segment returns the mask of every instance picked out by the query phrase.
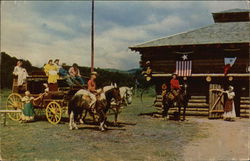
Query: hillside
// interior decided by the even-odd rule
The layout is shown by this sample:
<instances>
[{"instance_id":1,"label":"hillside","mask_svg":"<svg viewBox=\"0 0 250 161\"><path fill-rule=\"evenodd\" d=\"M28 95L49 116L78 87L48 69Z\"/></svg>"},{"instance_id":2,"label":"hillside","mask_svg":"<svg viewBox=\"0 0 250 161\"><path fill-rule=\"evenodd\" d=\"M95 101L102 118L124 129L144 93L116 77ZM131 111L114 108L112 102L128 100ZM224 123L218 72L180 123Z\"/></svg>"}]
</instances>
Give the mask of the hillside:
<instances>
[{"instance_id":1,"label":"hillside","mask_svg":"<svg viewBox=\"0 0 250 161\"><path fill-rule=\"evenodd\" d=\"M97 86L100 87L110 84L111 82L115 82L120 86L125 86L123 85L130 86L134 86L135 79L137 79L138 75L136 74L138 70L133 69L133 70L126 71L122 71L114 69L104 69L96 68L95 71L97 71L99 75L97 81ZM13 57L4 52L1 52L1 69L0 73L1 79L1 88L11 88L12 86L12 73L18 59L15 57ZM25 67L29 74L30 73L36 71L42 70L42 69L31 65L33 64L27 60L23 60L23 67ZM79 67L81 74L87 78L90 74L90 68L88 67Z\"/></svg>"},{"instance_id":2,"label":"hillside","mask_svg":"<svg viewBox=\"0 0 250 161\"><path fill-rule=\"evenodd\" d=\"M126 73L129 74L134 74L141 70L142 69L138 68L127 70L121 70L110 68L106 68L102 69L110 72Z\"/></svg>"}]
</instances>

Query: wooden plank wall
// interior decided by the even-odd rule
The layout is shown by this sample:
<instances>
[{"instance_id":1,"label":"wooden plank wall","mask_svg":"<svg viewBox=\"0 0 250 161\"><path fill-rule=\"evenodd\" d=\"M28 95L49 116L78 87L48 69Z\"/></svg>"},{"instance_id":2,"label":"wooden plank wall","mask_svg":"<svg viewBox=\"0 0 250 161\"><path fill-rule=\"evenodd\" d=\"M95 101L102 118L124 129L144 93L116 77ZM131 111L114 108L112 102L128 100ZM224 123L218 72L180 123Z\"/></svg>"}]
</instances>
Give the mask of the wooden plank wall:
<instances>
[{"instance_id":1,"label":"wooden plank wall","mask_svg":"<svg viewBox=\"0 0 250 161\"><path fill-rule=\"evenodd\" d=\"M214 46L202 47L194 47L184 48L186 47L180 48L170 48L172 49L162 47L149 49L146 49L140 52L141 54L141 60L140 65L143 67L146 61L150 60L153 71L167 73L171 73L175 71L176 64L176 60L179 59L183 55L178 53L178 51L192 51L192 53L188 54L189 59L192 60L193 65L192 73L223 73L224 61L224 57L237 57L236 61L234 65L230 70L230 72L235 73L246 73L246 69L249 64L249 45L239 47L240 51L226 51L224 50L231 47L227 46L218 48Z\"/></svg>"}]
</instances>

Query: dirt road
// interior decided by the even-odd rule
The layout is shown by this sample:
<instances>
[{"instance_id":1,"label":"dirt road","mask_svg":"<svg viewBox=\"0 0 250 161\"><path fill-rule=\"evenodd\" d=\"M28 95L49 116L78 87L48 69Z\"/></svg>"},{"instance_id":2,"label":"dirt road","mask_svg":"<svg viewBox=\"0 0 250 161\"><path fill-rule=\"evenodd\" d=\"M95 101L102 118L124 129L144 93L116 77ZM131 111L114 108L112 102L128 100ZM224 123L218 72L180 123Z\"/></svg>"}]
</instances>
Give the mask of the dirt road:
<instances>
[{"instance_id":1,"label":"dirt road","mask_svg":"<svg viewBox=\"0 0 250 161\"><path fill-rule=\"evenodd\" d=\"M208 135L206 138L195 139L187 145L185 146L184 151L184 159L188 161L194 161L221 160L225 161L236 160L249 160L250 152L249 147L250 143L249 132L249 119L238 119L234 122L229 122L221 120L209 120L205 118L204 119L198 118L191 118L190 121L198 123L202 131Z\"/></svg>"}]
</instances>

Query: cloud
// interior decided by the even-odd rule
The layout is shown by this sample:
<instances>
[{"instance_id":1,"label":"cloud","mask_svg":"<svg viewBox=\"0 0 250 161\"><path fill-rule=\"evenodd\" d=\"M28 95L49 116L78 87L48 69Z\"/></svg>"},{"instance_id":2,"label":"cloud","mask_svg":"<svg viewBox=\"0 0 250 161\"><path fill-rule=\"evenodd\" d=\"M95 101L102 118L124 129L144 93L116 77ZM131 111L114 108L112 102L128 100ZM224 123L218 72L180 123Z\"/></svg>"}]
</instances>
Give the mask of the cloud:
<instances>
[{"instance_id":1,"label":"cloud","mask_svg":"<svg viewBox=\"0 0 250 161\"><path fill-rule=\"evenodd\" d=\"M134 53L127 48L129 46L165 36L204 26L213 23L211 12L215 12L233 8L246 8L244 1L203 1L199 2L195 1L137 1L109 1L111 2L95 1L95 63L96 67L125 69L135 68L139 66L140 55ZM49 60L59 58L61 62L65 62L70 65L74 62L86 66L90 66L90 41L91 1L76 1L72 2L60 1L35 1L11 2L3 1L1 7L1 50L11 54L13 56L30 60L34 66L41 66Z\"/></svg>"}]
</instances>

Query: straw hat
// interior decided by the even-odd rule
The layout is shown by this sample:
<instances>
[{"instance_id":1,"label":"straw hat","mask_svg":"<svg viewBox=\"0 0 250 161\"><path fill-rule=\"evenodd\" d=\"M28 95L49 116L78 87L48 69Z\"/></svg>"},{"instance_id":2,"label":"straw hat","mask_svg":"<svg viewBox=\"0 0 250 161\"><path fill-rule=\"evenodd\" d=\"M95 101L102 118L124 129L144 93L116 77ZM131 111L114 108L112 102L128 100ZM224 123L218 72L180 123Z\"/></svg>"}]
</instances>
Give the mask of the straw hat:
<instances>
[{"instance_id":1,"label":"straw hat","mask_svg":"<svg viewBox=\"0 0 250 161\"><path fill-rule=\"evenodd\" d=\"M97 72L93 71L95 72L91 72L91 75L97 75Z\"/></svg>"}]
</instances>

